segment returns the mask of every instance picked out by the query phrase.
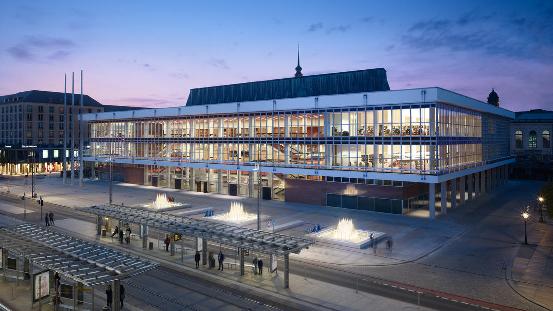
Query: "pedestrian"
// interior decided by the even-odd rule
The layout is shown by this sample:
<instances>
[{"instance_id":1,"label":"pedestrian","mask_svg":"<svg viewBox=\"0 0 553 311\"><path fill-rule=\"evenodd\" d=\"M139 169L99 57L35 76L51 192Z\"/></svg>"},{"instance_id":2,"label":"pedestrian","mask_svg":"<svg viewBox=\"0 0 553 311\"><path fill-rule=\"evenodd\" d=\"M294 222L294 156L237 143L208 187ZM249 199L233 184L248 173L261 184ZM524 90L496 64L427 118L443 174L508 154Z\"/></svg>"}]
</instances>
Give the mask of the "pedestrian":
<instances>
[{"instance_id":1,"label":"pedestrian","mask_svg":"<svg viewBox=\"0 0 553 311\"><path fill-rule=\"evenodd\" d=\"M54 220L54 216L53 212L50 212L49 215L50 223L51 225L55 225Z\"/></svg>"},{"instance_id":2,"label":"pedestrian","mask_svg":"<svg viewBox=\"0 0 553 311\"><path fill-rule=\"evenodd\" d=\"M196 253L194 257L195 262L196 264L196 268L199 268L200 256L200 252L198 251L196 251Z\"/></svg>"},{"instance_id":3,"label":"pedestrian","mask_svg":"<svg viewBox=\"0 0 553 311\"><path fill-rule=\"evenodd\" d=\"M114 230L111 236L112 238L116 236L117 234L118 236L119 230L118 226L115 226Z\"/></svg>"},{"instance_id":4,"label":"pedestrian","mask_svg":"<svg viewBox=\"0 0 553 311\"><path fill-rule=\"evenodd\" d=\"M254 274L257 275L257 272L258 260L257 256L254 256L253 263L252 261L253 265Z\"/></svg>"},{"instance_id":5,"label":"pedestrian","mask_svg":"<svg viewBox=\"0 0 553 311\"><path fill-rule=\"evenodd\" d=\"M389 238L386 242L386 247L388 251L391 249L391 242Z\"/></svg>"},{"instance_id":6,"label":"pedestrian","mask_svg":"<svg viewBox=\"0 0 553 311\"><path fill-rule=\"evenodd\" d=\"M48 213L46 213L45 218L44 218L46 226L47 226L51 225L49 223L49 218Z\"/></svg>"},{"instance_id":7,"label":"pedestrian","mask_svg":"<svg viewBox=\"0 0 553 311\"><path fill-rule=\"evenodd\" d=\"M374 240L373 233L371 232L369 237L370 239L370 247L374 247Z\"/></svg>"},{"instance_id":8,"label":"pedestrian","mask_svg":"<svg viewBox=\"0 0 553 311\"><path fill-rule=\"evenodd\" d=\"M54 277L54 289L56 294L59 294L61 285L61 278L58 272L55 272Z\"/></svg>"},{"instance_id":9,"label":"pedestrian","mask_svg":"<svg viewBox=\"0 0 553 311\"><path fill-rule=\"evenodd\" d=\"M126 230L126 243L129 244L130 244L131 230L129 225Z\"/></svg>"},{"instance_id":10,"label":"pedestrian","mask_svg":"<svg viewBox=\"0 0 553 311\"><path fill-rule=\"evenodd\" d=\"M123 243L124 234L123 230L119 230L118 235L119 233L119 242L122 243Z\"/></svg>"},{"instance_id":11,"label":"pedestrian","mask_svg":"<svg viewBox=\"0 0 553 311\"><path fill-rule=\"evenodd\" d=\"M111 285L108 285L106 289L106 297L107 305L111 310L112 300L112 292Z\"/></svg>"},{"instance_id":12,"label":"pedestrian","mask_svg":"<svg viewBox=\"0 0 553 311\"><path fill-rule=\"evenodd\" d=\"M124 309L123 308L125 296L125 289L123 285L121 283L120 285L120 310Z\"/></svg>"},{"instance_id":13,"label":"pedestrian","mask_svg":"<svg viewBox=\"0 0 553 311\"><path fill-rule=\"evenodd\" d=\"M262 275L263 267L263 261L260 257L260 259L258 259L258 266L259 274Z\"/></svg>"},{"instance_id":14,"label":"pedestrian","mask_svg":"<svg viewBox=\"0 0 553 311\"><path fill-rule=\"evenodd\" d=\"M224 255L220 249L220 251L218 255L219 268L217 269L223 271L223 264L225 256Z\"/></svg>"},{"instance_id":15,"label":"pedestrian","mask_svg":"<svg viewBox=\"0 0 553 311\"><path fill-rule=\"evenodd\" d=\"M171 240L169 236L170 235L166 235L166 237L164 241L165 245L165 249L167 253L169 251L169 247Z\"/></svg>"}]
</instances>

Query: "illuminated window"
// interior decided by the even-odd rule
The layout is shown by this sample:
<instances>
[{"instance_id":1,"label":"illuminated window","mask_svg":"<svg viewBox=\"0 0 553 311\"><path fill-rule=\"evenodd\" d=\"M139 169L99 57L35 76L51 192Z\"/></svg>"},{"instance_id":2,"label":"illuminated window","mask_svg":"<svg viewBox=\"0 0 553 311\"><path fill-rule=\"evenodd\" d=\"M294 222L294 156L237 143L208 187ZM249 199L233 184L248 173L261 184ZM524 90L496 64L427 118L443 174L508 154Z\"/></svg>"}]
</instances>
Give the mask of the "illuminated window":
<instances>
[{"instance_id":1,"label":"illuminated window","mask_svg":"<svg viewBox=\"0 0 553 311\"><path fill-rule=\"evenodd\" d=\"M48 157L48 150L43 150L42 153L42 157L43 159L47 159Z\"/></svg>"},{"instance_id":2,"label":"illuminated window","mask_svg":"<svg viewBox=\"0 0 553 311\"><path fill-rule=\"evenodd\" d=\"M521 130L517 130L516 132L515 130L515 142L516 148L521 149L523 148L523 134Z\"/></svg>"},{"instance_id":3,"label":"illuminated window","mask_svg":"<svg viewBox=\"0 0 553 311\"><path fill-rule=\"evenodd\" d=\"M530 131L528 141L528 148L537 148L537 136L536 131Z\"/></svg>"},{"instance_id":4,"label":"illuminated window","mask_svg":"<svg viewBox=\"0 0 553 311\"><path fill-rule=\"evenodd\" d=\"M550 148L550 132L548 130L544 130L542 133L542 142L543 148Z\"/></svg>"}]
</instances>

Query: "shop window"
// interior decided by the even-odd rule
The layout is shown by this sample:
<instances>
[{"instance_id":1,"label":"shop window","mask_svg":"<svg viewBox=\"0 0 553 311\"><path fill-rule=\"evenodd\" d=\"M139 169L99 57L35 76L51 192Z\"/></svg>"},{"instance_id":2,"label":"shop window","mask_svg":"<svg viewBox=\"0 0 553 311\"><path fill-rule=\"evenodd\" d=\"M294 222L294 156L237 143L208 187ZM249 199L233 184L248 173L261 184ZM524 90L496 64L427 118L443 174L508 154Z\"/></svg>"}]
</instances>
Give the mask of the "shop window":
<instances>
[{"instance_id":1,"label":"shop window","mask_svg":"<svg viewBox=\"0 0 553 311\"><path fill-rule=\"evenodd\" d=\"M528 148L537 148L537 136L536 131L532 131L534 130L530 131L528 141Z\"/></svg>"},{"instance_id":2,"label":"shop window","mask_svg":"<svg viewBox=\"0 0 553 311\"><path fill-rule=\"evenodd\" d=\"M516 132L515 130L515 145L517 149L522 149L523 147L523 134L521 130L517 130Z\"/></svg>"},{"instance_id":3,"label":"shop window","mask_svg":"<svg viewBox=\"0 0 553 311\"><path fill-rule=\"evenodd\" d=\"M550 139L550 132L548 130L544 130L542 133L542 142L543 148L550 148L551 144Z\"/></svg>"}]
</instances>

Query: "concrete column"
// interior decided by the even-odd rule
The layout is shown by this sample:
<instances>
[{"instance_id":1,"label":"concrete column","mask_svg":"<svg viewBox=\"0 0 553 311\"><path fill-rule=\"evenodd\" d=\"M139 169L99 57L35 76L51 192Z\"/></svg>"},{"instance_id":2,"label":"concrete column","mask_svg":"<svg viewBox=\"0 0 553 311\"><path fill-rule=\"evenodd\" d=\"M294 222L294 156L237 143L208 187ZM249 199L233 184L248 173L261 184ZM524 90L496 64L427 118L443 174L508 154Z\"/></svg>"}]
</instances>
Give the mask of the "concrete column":
<instances>
[{"instance_id":1,"label":"concrete column","mask_svg":"<svg viewBox=\"0 0 553 311\"><path fill-rule=\"evenodd\" d=\"M148 226L144 224L142 226L141 224L141 229L142 245L143 249L147 249L148 237Z\"/></svg>"},{"instance_id":2,"label":"concrete column","mask_svg":"<svg viewBox=\"0 0 553 311\"><path fill-rule=\"evenodd\" d=\"M206 265L207 263L207 241L204 237L202 240L202 265Z\"/></svg>"},{"instance_id":3,"label":"concrete column","mask_svg":"<svg viewBox=\"0 0 553 311\"><path fill-rule=\"evenodd\" d=\"M485 194L486 192L486 171L482 171L481 173L480 171L480 192L481 194Z\"/></svg>"},{"instance_id":4,"label":"concrete column","mask_svg":"<svg viewBox=\"0 0 553 311\"><path fill-rule=\"evenodd\" d=\"M118 279L114 279L112 282L112 307L111 311L119 311L121 310L120 301L120 280Z\"/></svg>"},{"instance_id":5,"label":"concrete column","mask_svg":"<svg viewBox=\"0 0 553 311\"><path fill-rule=\"evenodd\" d=\"M451 204L451 208L454 209L457 207L457 180L456 178L451 180L450 191L451 193L450 198Z\"/></svg>"},{"instance_id":6,"label":"concrete column","mask_svg":"<svg viewBox=\"0 0 553 311\"><path fill-rule=\"evenodd\" d=\"M474 174L475 190L475 197L481 196L480 195L480 189L481 191L480 182L481 178L480 177L480 173L476 173Z\"/></svg>"},{"instance_id":7,"label":"concrete column","mask_svg":"<svg viewBox=\"0 0 553 311\"><path fill-rule=\"evenodd\" d=\"M471 174L467 176L468 192L468 201L470 201L473 199L474 185L474 174Z\"/></svg>"},{"instance_id":8,"label":"concrete column","mask_svg":"<svg viewBox=\"0 0 553 311\"><path fill-rule=\"evenodd\" d=\"M100 236L101 235L101 231L103 222L103 220L102 216L98 215L97 218L96 231L97 229L96 235Z\"/></svg>"},{"instance_id":9,"label":"concrete column","mask_svg":"<svg viewBox=\"0 0 553 311\"><path fill-rule=\"evenodd\" d=\"M239 252L240 256L240 274L241 276L245 275L244 257L244 250L242 249L241 248Z\"/></svg>"},{"instance_id":10,"label":"concrete column","mask_svg":"<svg viewBox=\"0 0 553 311\"><path fill-rule=\"evenodd\" d=\"M78 289L79 283L74 281L72 289L73 301L73 310L77 310L78 302ZM116 311L115 310L119 311L121 309L119 308L114 308L112 310ZM118 301L119 303L119 300Z\"/></svg>"},{"instance_id":11,"label":"concrete column","mask_svg":"<svg viewBox=\"0 0 553 311\"><path fill-rule=\"evenodd\" d=\"M462 205L465 203L466 195L466 191L465 182L466 178L467 177L463 176L459 178L459 188L460 200L459 204Z\"/></svg>"},{"instance_id":12,"label":"concrete column","mask_svg":"<svg viewBox=\"0 0 553 311\"><path fill-rule=\"evenodd\" d=\"M284 288L289 288L289 254L285 254L284 257Z\"/></svg>"},{"instance_id":13,"label":"concrete column","mask_svg":"<svg viewBox=\"0 0 553 311\"><path fill-rule=\"evenodd\" d=\"M429 204L429 217L430 219L434 219L435 217L435 184L431 183L429 183L429 200L428 198Z\"/></svg>"},{"instance_id":14,"label":"concrete column","mask_svg":"<svg viewBox=\"0 0 553 311\"><path fill-rule=\"evenodd\" d=\"M440 184L441 185L440 192L441 200L440 198L441 207L440 212L444 215L448 214L447 213L447 181L445 181Z\"/></svg>"}]
</instances>

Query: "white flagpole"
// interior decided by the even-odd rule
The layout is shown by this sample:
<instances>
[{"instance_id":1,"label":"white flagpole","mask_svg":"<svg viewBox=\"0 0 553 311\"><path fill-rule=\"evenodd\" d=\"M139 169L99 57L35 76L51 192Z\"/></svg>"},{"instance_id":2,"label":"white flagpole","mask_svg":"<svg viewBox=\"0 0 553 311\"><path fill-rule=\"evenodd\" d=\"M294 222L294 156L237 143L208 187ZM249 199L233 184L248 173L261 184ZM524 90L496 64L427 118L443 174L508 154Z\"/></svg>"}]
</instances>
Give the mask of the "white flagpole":
<instances>
[{"instance_id":1,"label":"white flagpole","mask_svg":"<svg viewBox=\"0 0 553 311\"><path fill-rule=\"evenodd\" d=\"M83 124L82 120L81 120L84 109L83 98L83 70L81 70L81 90L79 117L79 171L79 186L81 187L83 186L82 181L83 183L83 151L84 147L83 136L84 138L83 131Z\"/></svg>"},{"instance_id":2,"label":"white flagpole","mask_svg":"<svg viewBox=\"0 0 553 311\"><path fill-rule=\"evenodd\" d=\"M75 122L74 118L75 114L75 107L74 102L75 104L74 87L74 72L72 72L72 92L71 113L70 123L71 135L71 144L70 149L71 155L70 153L71 165L71 185L75 184L74 183L74 165L75 161L74 156L74 149L75 143L74 126Z\"/></svg>"},{"instance_id":3,"label":"white flagpole","mask_svg":"<svg viewBox=\"0 0 553 311\"><path fill-rule=\"evenodd\" d=\"M63 127L64 131L63 148L63 152L62 159L63 157L62 169L63 177L62 175L63 183L64 184L66 184L67 161L67 89L66 91L67 85L67 78L65 73L64 82L64 106L63 113L64 115L63 120L64 124Z\"/></svg>"}]
</instances>

